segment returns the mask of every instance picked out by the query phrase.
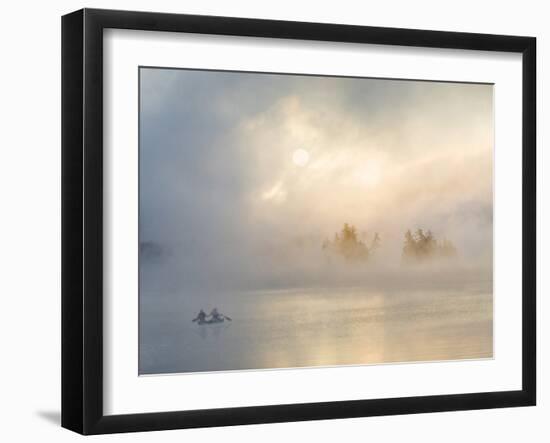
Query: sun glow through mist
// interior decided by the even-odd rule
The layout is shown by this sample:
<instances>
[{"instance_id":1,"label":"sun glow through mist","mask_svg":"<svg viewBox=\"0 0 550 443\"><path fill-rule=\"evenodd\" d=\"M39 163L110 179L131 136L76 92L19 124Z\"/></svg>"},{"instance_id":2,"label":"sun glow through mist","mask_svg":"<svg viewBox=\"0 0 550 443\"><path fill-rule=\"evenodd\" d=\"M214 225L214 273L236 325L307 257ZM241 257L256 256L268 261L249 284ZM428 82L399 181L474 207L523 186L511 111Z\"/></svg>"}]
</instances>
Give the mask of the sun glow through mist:
<instances>
[{"instance_id":1,"label":"sun glow through mist","mask_svg":"<svg viewBox=\"0 0 550 443\"><path fill-rule=\"evenodd\" d=\"M298 149L296 150L295 150L292 157L293 163L297 166L302 167L306 166L309 162L310 157L309 152L303 149Z\"/></svg>"}]
</instances>

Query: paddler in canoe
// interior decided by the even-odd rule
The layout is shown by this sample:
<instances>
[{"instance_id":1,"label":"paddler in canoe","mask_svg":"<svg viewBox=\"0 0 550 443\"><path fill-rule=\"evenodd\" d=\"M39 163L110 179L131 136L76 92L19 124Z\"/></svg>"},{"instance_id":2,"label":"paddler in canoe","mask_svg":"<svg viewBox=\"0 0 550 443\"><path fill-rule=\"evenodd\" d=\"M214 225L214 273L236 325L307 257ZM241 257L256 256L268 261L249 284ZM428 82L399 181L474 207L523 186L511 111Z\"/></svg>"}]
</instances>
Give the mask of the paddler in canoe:
<instances>
[{"instance_id":1,"label":"paddler in canoe","mask_svg":"<svg viewBox=\"0 0 550 443\"><path fill-rule=\"evenodd\" d=\"M217 308L213 308L209 315L208 315L201 309L198 314L196 318L191 321L199 323L197 324L206 324L219 323L224 322L224 320L232 321L232 319L227 316L220 313Z\"/></svg>"},{"instance_id":2,"label":"paddler in canoe","mask_svg":"<svg viewBox=\"0 0 550 443\"><path fill-rule=\"evenodd\" d=\"M201 309L198 314L196 318L191 321L195 322L204 323L206 320L207 315L206 314L203 309Z\"/></svg>"}]
</instances>

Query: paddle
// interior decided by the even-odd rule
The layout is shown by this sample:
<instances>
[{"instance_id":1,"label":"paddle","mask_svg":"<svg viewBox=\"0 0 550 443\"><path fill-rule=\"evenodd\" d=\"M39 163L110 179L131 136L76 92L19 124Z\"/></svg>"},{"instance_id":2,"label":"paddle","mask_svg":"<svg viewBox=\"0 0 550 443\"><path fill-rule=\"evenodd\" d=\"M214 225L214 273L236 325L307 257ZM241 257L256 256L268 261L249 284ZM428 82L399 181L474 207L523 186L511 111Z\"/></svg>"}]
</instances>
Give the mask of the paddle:
<instances>
[{"instance_id":1,"label":"paddle","mask_svg":"<svg viewBox=\"0 0 550 443\"><path fill-rule=\"evenodd\" d=\"M224 318L229 321L231 321L233 320L229 317L225 315L223 315Z\"/></svg>"}]
</instances>

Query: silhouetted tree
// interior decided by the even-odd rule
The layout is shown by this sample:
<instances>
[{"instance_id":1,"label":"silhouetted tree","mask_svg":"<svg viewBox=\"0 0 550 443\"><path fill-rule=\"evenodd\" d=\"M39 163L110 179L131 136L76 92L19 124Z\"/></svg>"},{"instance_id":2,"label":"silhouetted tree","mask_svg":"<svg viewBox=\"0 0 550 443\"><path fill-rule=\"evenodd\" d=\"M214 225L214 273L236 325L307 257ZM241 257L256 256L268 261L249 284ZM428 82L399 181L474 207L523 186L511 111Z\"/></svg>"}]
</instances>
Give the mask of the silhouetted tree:
<instances>
[{"instance_id":1,"label":"silhouetted tree","mask_svg":"<svg viewBox=\"0 0 550 443\"><path fill-rule=\"evenodd\" d=\"M418 228L413 236L410 230L406 230L402 256L404 260L408 262L416 261L420 261L442 257L450 258L456 256L456 249L450 241L444 239L440 244L435 238L432 232L429 230L425 232L421 228Z\"/></svg>"},{"instance_id":2,"label":"silhouetted tree","mask_svg":"<svg viewBox=\"0 0 550 443\"><path fill-rule=\"evenodd\" d=\"M355 226L347 223L344 223L343 227L339 233L335 233L333 242L325 240L322 245L322 249L330 251L342 256L347 260L352 261L366 261L373 252L380 247L380 236L376 232L369 248L364 241L360 240Z\"/></svg>"},{"instance_id":3,"label":"silhouetted tree","mask_svg":"<svg viewBox=\"0 0 550 443\"><path fill-rule=\"evenodd\" d=\"M417 254L417 248L415 239L411 231L407 230L405 234L405 239L403 247L403 259L409 261L416 258Z\"/></svg>"},{"instance_id":4,"label":"silhouetted tree","mask_svg":"<svg viewBox=\"0 0 550 443\"><path fill-rule=\"evenodd\" d=\"M373 239L371 242L370 249L371 252L373 252L380 248L381 241L378 232L375 232Z\"/></svg>"}]
</instances>

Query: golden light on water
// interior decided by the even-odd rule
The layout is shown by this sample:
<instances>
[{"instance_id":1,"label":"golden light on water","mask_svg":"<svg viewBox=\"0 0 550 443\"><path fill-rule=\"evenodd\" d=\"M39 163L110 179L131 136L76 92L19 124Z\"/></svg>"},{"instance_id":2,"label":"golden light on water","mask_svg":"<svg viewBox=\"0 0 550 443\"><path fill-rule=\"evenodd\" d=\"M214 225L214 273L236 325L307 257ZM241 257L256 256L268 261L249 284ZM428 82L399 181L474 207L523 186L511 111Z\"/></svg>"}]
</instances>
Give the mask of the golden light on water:
<instances>
[{"instance_id":1,"label":"golden light on water","mask_svg":"<svg viewBox=\"0 0 550 443\"><path fill-rule=\"evenodd\" d=\"M303 167L307 165L309 161L310 157L309 153L305 150L300 148L300 149L295 150L292 157L293 162L296 166Z\"/></svg>"}]
</instances>

